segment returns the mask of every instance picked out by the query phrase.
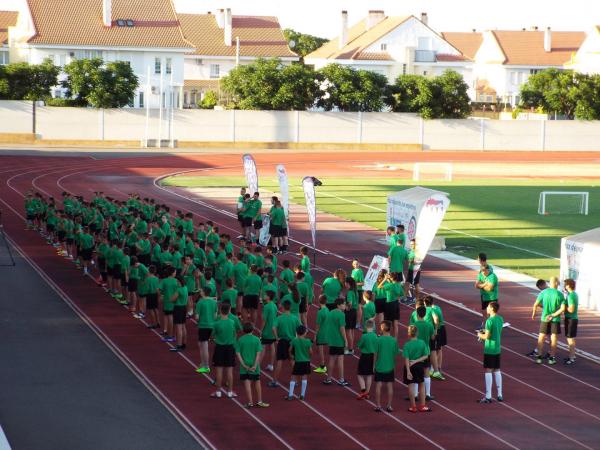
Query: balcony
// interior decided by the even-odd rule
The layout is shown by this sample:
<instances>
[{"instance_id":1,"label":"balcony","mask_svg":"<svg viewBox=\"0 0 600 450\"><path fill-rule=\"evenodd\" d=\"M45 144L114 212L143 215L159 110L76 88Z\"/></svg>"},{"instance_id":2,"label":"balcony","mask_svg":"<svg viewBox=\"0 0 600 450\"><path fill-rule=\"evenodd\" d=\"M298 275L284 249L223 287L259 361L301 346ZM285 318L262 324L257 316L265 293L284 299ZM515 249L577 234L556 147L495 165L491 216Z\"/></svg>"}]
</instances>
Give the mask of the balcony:
<instances>
[{"instance_id":1,"label":"balcony","mask_svg":"<svg viewBox=\"0 0 600 450\"><path fill-rule=\"evenodd\" d=\"M436 62L436 52L432 50L415 50L415 58L414 62Z\"/></svg>"}]
</instances>

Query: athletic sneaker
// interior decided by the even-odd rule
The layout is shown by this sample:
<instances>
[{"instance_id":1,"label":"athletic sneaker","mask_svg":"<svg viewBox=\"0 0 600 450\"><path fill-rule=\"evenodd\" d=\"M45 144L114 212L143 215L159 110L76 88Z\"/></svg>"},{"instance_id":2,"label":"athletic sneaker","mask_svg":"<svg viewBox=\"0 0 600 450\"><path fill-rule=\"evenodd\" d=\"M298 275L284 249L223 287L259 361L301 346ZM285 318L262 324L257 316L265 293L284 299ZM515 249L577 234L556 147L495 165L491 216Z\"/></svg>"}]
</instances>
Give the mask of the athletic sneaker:
<instances>
[{"instance_id":1,"label":"athletic sneaker","mask_svg":"<svg viewBox=\"0 0 600 450\"><path fill-rule=\"evenodd\" d=\"M273 365L270 364L266 366L265 369L267 371L272 371L274 370Z\"/></svg>"},{"instance_id":2,"label":"athletic sneaker","mask_svg":"<svg viewBox=\"0 0 600 450\"><path fill-rule=\"evenodd\" d=\"M567 365L573 365L575 362L575 358L565 358L564 360L564 364Z\"/></svg>"},{"instance_id":3,"label":"athletic sneaker","mask_svg":"<svg viewBox=\"0 0 600 450\"><path fill-rule=\"evenodd\" d=\"M380 406L376 406L375 408L374 406L374 411L377 412L382 412L382 408Z\"/></svg>"},{"instance_id":4,"label":"athletic sneaker","mask_svg":"<svg viewBox=\"0 0 600 450\"><path fill-rule=\"evenodd\" d=\"M326 379L321 382L326 385L330 385L334 382L330 379Z\"/></svg>"},{"instance_id":5,"label":"athletic sneaker","mask_svg":"<svg viewBox=\"0 0 600 450\"><path fill-rule=\"evenodd\" d=\"M430 407L426 406L422 406L418 408L418 411L421 412L430 412L433 410Z\"/></svg>"},{"instance_id":6,"label":"athletic sneaker","mask_svg":"<svg viewBox=\"0 0 600 450\"><path fill-rule=\"evenodd\" d=\"M526 354L526 356L531 357L536 357L538 355L537 350L534 350Z\"/></svg>"},{"instance_id":7,"label":"athletic sneaker","mask_svg":"<svg viewBox=\"0 0 600 450\"><path fill-rule=\"evenodd\" d=\"M493 399L484 397L479 400L478 401L479 404L488 404L492 403L492 400Z\"/></svg>"},{"instance_id":8,"label":"athletic sneaker","mask_svg":"<svg viewBox=\"0 0 600 450\"><path fill-rule=\"evenodd\" d=\"M497 399L498 402L503 402L504 400L503 401L503 396L498 396Z\"/></svg>"},{"instance_id":9,"label":"athletic sneaker","mask_svg":"<svg viewBox=\"0 0 600 450\"><path fill-rule=\"evenodd\" d=\"M369 393L365 391L366 392L362 392L357 395L356 398L358 400L368 399L369 397Z\"/></svg>"},{"instance_id":10,"label":"athletic sneaker","mask_svg":"<svg viewBox=\"0 0 600 450\"><path fill-rule=\"evenodd\" d=\"M175 337L166 336L160 340L162 340L162 342L175 342Z\"/></svg>"},{"instance_id":11,"label":"athletic sneaker","mask_svg":"<svg viewBox=\"0 0 600 450\"><path fill-rule=\"evenodd\" d=\"M548 364L550 365L554 365L556 364L556 360L554 356L550 356L548 359Z\"/></svg>"},{"instance_id":12,"label":"athletic sneaker","mask_svg":"<svg viewBox=\"0 0 600 450\"><path fill-rule=\"evenodd\" d=\"M303 401L305 400L305 396L303 395L301 395L297 398L299 398L299 400Z\"/></svg>"},{"instance_id":13,"label":"athletic sneaker","mask_svg":"<svg viewBox=\"0 0 600 450\"><path fill-rule=\"evenodd\" d=\"M348 381L344 379L341 379L337 381L337 383L338 385L346 387L351 385Z\"/></svg>"},{"instance_id":14,"label":"athletic sneaker","mask_svg":"<svg viewBox=\"0 0 600 450\"><path fill-rule=\"evenodd\" d=\"M445 378L442 374L442 373L438 371L436 371L431 374L431 378L437 379L443 381L445 380Z\"/></svg>"},{"instance_id":15,"label":"athletic sneaker","mask_svg":"<svg viewBox=\"0 0 600 450\"><path fill-rule=\"evenodd\" d=\"M344 351L344 355L352 355L354 354L354 350L352 349L347 349L345 350Z\"/></svg>"},{"instance_id":16,"label":"athletic sneaker","mask_svg":"<svg viewBox=\"0 0 600 450\"><path fill-rule=\"evenodd\" d=\"M197 369L196 368L196 372L202 374L206 373L210 373L211 369L208 367L201 367Z\"/></svg>"},{"instance_id":17,"label":"athletic sneaker","mask_svg":"<svg viewBox=\"0 0 600 450\"><path fill-rule=\"evenodd\" d=\"M412 413L417 413L418 411L417 407L416 406L414 407L410 407L409 406L408 411Z\"/></svg>"},{"instance_id":18,"label":"athletic sneaker","mask_svg":"<svg viewBox=\"0 0 600 450\"><path fill-rule=\"evenodd\" d=\"M262 401L258 401L254 406L264 408L266 408L270 406L271 405Z\"/></svg>"},{"instance_id":19,"label":"athletic sneaker","mask_svg":"<svg viewBox=\"0 0 600 450\"><path fill-rule=\"evenodd\" d=\"M272 382L267 383L267 386L273 388L274 388L278 387L278 383L274 381L270 381Z\"/></svg>"},{"instance_id":20,"label":"athletic sneaker","mask_svg":"<svg viewBox=\"0 0 600 450\"><path fill-rule=\"evenodd\" d=\"M230 390L227 394L227 397L230 398L235 398L239 396L235 393L236 392L231 391Z\"/></svg>"},{"instance_id":21,"label":"athletic sneaker","mask_svg":"<svg viewBox=\"0 0 600 450\"><path fill-rule=\"evenodd\" d=\"M425 399L427 400L425 401L430 401L435 400L435 397L431 395L426 395Z\"/></svg>"},{"instance_id":22,"label":"athletic sneaker","mask_svg":"<svg viewBox=\"0 0 600 450\"><path fill-rule=\"evenodd\" d=\"M389 405L386 409L386 411L390 413L393 412L393 408L390 406Z\"/></svg>"},{"instance_id":23,"label":"athletic sneaker","mask_svg":"<svg viewBox=\"0 0 600 450\"><path fill-rule=\"evenodd\" d=\"M175 346L177 347L173 347L168 350L171 352L181 352L183 349L179 346Z\"/></svg>"},{"instance_id":24,"label":"athletic sneaker","mask_svg":"<svg viewBox=\"0 0 600 450\"><path fill-rule=\"evenodd\" d=\"M325 367L318 367L312 370L316 373L326 374L327 372L327 368Z\"/></svg>"},{"instance_id":25,"label":"athletic sneaker","mask_svg":"<svg viewBox=\"0 0 600 450\"><path fill-rule=\"evenodd\" d=\"M535 363L538 364L542 364L543 362L543 361L542 357L538 355L535 360Z\"/></svg>"}]
</instances>

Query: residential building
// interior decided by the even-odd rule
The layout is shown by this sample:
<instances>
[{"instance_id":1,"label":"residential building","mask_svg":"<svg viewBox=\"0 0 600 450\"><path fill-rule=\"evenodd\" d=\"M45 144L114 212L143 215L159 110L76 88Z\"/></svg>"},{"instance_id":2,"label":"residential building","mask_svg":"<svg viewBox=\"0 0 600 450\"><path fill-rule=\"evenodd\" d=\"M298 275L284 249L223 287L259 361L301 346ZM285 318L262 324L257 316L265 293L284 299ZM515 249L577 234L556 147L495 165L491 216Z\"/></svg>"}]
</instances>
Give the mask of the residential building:
<instances>
[{"instance_id":1,"label":"residential building","mask_svg":"<svg viewBox=\"0 0 600 450\"><path fill-rule=\"evenodd\" d=\"M549 28L541 32L535 26L532 30L509 31L496 30L480 32L462 33L448 32L442 33L443 37L472 61L472 77L468 82L475 91L475 102L493 102L497 101L512 106L518 105L520 88L530 76L544 69L553 68L561 69L570 61L581 46L585 38L585 32L554 31Z\"/></svg>"},{"instance_id":2,"label":"residential building","mask_svg":"<svg viewBox=\"0 0 600 450\"><path fill-rule=\"evenodd\" d=\"M277 17L245 16L233 16L230 9L219 9L216 14L178 14L184 36L194 45L195 51L185 54L184 71L184 99L183 103L185 107L195 107L206 92L212 90L220 93L219 80L238 64L249 64L259 58L279 58L285 65L299 60L298 56L290 50L279 23Z\"/></svg>"},{"instance_id":3,"label":"residential building","mask_svg":"<svg viewBox=\"0 0 600 450\"><path fill-rule=\"evenodd\" d=\"M162 104L180 106L183 93L184 54L193 50L193 45L184 38L172 0L25 0L25 6L20 10L16 25L9 28L10 61L23 61L36 64L50 57L56 65L63 66L74 59L99 57L106 61L125 61L131 65L140 82L132 106L141 107L148 105L158 108L162 94ZM60 97L63 93L61 87L56 87L54 94Z\"/></svg>"},{"instance_id":4,"label":"residential building","mask_svg":"<svg viewBox=\"0 0 600 450\"><path fill-rule=\"evenodd\" d=\"M349 28L347 11L342 11L339 24L340 30L337 37L305 57L305 63L314 65L316 69L332 63L351 66L356 69L365 69L385 75L391 83L400 74L439 75L449 68L469 77L470 66L468 59L456 48L439 34L429 27L427 14L423 13L420 19L413 16L386 16L384 11L371 10L366 17Z\"/></svg>"},{"instance_id":5,"label":"residential building","mask_svg":"<svg viewBox=\"0 0 600 450\"><path fill-rule=\"evenodd\" d=\"M600 26L594 26L586 35L585 39L576 53L574 54L572 59L565 64L565 68L588 74L600 74Z\"/></svg>"},{"instance_id":6,"label":"residential building","mask_svg":"<svg viewBox=\"0 0 600 450\"><path fill-rule=\"evenodd\" d=\"M8 28L15 25L17 20L18 12L16 11L0 11L0 65L5 65L9 63L8 31Z\"/></svg>"}]
</instances>

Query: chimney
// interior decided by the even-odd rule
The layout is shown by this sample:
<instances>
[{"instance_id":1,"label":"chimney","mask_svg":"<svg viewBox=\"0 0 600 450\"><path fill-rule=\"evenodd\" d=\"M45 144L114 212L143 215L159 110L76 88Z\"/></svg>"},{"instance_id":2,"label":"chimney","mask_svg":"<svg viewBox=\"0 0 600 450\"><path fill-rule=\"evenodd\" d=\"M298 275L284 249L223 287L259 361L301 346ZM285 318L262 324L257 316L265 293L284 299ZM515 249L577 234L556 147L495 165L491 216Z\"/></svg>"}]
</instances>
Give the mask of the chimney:
<instances>
[{"instance_id":1,"label":"chimney","mask_svg":"<svg viewBox=\"0 0 600 450\"><path fill-rule=\"evenodd\" d=\"M228 8L225 10L224 21L224 42L226 46L231 46L232 44L232 15L231 10L232 9Z\"/></svg>"},{"instance_id":2,"label":"chimney","mask_svg":"<svg viewBox=\"0 0 600 450\"><path fill-rule=\"evenodd\" d=\"M368 12L368 16L366 22L366 31L370 30L372 28L385 19L385 12L382 10L371 10Z\"/></svg>"},{"instance_id":3,"label":"chimney","mask_svg":"<svg viewBox=\"0 0 600 450\"><path fill-rule=\"evenodd\" d=\"M339 49L342 49L347 44L348 38L348 15L347 11L343 10L341 13L341 22L340 24L341 26L339 38Z\"/></svg>"},{"instance_id":4,"label":"chimney","mask_svg":"<svg viewBox=\"0 0 600 450\"><path fill-rule=\"evenodd\" d=\"M421 15L421 21L424 25L428 25L428 14L426 12L422 12Z\"/></svg>"},{"instance_id":5,"label":"chimney","mask_svg":"<svg viewBox=\"0 0 600 450\"><path fill-rule=\"evenodd\" d=\"M545 52L551 52L552 50L552 45L551 28L547 27L544 33L544 48Z\"/></svg>"},{"instance_id":6,"label":"chimney","mask_svg":"<svg viewBox=\"0 0 600 450\"><path fill-rule=\"evenodd\" d=\"M111 27L112 23L112 0L103 0L103 25L106 27Z\"/></svg>"},{"instance_id":7,"label":"chimney","mask_svg":"<svg viewBox=\"0 0 600 450\"><path fill-rule=\"evenodd\" d=\"M225 13L224 9L218 9L216 15L215 15L218 27L221 29L225 28L224 27L224 17Z\"/></svg>"}]
</instances>

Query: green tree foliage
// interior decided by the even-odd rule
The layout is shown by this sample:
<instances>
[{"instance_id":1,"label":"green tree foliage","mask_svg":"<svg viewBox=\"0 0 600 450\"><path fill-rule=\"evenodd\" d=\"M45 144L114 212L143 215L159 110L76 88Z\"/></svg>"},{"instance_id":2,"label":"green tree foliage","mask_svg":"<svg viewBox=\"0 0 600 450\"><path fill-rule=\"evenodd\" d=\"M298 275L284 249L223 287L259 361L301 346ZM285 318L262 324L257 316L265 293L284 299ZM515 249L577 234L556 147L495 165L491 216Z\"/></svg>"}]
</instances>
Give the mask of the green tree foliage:
<instances>
[{"instance_id":1,"label":"green tree foliage","mask_svg":"<svg viewBox=\"0 0 600 450\"><path fill-rule=\"evenodd\" d=\"M259 59L255 62L247 65L241 65L230 71L228 75L222 79L222 86L233 98L234 106L240 109L257 110L305 110L314 104L318 89L315 73L312 69L301 64L294 64L284 67L279 59Z\"/></svg>"},{"instance_id":2,"label":"green tree foliage","mask_svg":"<svg viewBox=\"0 0 600 450\"><path fill-rule=\"evenodd\" d=\"M300 56L303 57L317 49L327 42L329 40L311 35L298 32L288 28L283 30L284 37L290 46L291 50L295 52ZM292 40L294 44L292 48L291 44Z\"/></svg>"},{"instance_id":3,"label":"green tree foliage","mask_svg":"<svg viewBox=\"0 0 600 450\"><path fill-rule=\"evenodd\" d=\"M363 70L356 70L350 67L337 64L329 64L318 71L322 80L321 87L322 93L316 105L328 111L335 109L342 111L381 111L385 106L384 100L387 84L387 78L383 75L374 72Z\"/></svg>"},{"instance_id":4,"label":"green tree foliage","mask_svg":"<svg viewBox=\"0 0 600 450\"><path fill-rule=\"evenodd\" d=\"M394 112L405 112L418 113L420 110L420 105L418 100L423 84L426 84L426 79L422 76L418 75L407 74L398 76L394 84L389 86L386 95L386 102Z\"/></svg>"},{"instance_id":5,"label":"green tree foliage","mask_svg":"<svg viewBox=\"0 0 600 450\"><path fill-rule=\"evenodd\" d=\"M88 105L99 108L116 108L126 106L132 102L139 81L128 63L120 61L112 62L105 65L100 58L82 59L75 60L65 66L64 70L68 77L62 84L67 90L67 97L71 97L77 105L84 106Z\"/></svg>"},{"instance_id":6,"label":"green tree foliage","mask_svg":"<svg viewBox=\"0 0 600 450\"><path fill-rule=\"evenodd\" d=\"M46 98L51 95L51 89L58 84L58 80L59 68L52 63L48 58L43 63L35 65L22 62L9 64L0 68L0 98L15 100L37 100Z\"/></svg>"},{"instance_id":7,"label":"green tree foliage","mask_svg":"<svg viewBox=\"0 0 600 450\"><path fill-rule=\"evenodd\" d=\"M214 108L218 103L218 95L214 90L213 92L212 90L205 93L204 96L201 101L198 102L198 106L202 109L214 109Z\"/></svg>"}]
</instances>

